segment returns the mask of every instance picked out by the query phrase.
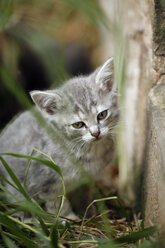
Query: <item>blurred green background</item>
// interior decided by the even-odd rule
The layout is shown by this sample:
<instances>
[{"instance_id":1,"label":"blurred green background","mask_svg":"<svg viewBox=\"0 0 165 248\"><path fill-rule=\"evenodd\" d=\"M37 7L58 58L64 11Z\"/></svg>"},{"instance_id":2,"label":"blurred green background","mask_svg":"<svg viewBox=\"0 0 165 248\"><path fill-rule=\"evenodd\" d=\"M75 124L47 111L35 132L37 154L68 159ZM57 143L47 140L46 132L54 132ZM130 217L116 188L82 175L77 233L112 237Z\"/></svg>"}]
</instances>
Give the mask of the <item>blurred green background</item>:
<instances>
[{"instance_id":1,"label":"blurred green background","mask_svg":"<svg viewBox=\"0 0 165 248\"><path fill-rule=\"evenodd\" d=\"M2 129L14 115L25 108L24 104L20 103L18 91L21 89L28 98L28 92L34 89L38 89L42 90L51 87L55 87L62 83L69 77L81 74L88 74L93 69L100 64L101 59L100 52L100 35L99 30L101 25L107 25L107 21L97 1L93 0L40 0L0 0L0 62L1 66L0 87L0 129ZM7 77L10 77L11 80L4 78L4 69Z\"/></svg>"}]
</instances>

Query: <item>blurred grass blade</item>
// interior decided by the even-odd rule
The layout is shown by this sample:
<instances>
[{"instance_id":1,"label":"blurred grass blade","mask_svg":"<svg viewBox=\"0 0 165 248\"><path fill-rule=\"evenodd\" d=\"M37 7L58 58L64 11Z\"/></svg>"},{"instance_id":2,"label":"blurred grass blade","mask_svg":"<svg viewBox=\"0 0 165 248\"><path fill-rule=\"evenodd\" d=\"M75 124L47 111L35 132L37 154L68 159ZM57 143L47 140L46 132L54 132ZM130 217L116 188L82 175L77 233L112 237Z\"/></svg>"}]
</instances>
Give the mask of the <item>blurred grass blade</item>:
<instances>
[{"instance_id":1,"label":"blurred grass blade","mask_svg":"<svg viewBox=\"0 0 165 248\"><path fill-rule=\"evenodd\" d=\"M87 18L94 26L99 27L101 23L102 24L106 26L107 28L108 26L108 20L101 8L98 4L97 1L89 0L70 0L62 0L67 4L69 4L78 9L83 15L87 17Z\"/></svg>"},{"instance_id":2,"label":"blurred grass blade","mask_svg":"<svg viewBox=\"0 0 165 248\"><path fill-rule=\"evenodd\" d=\"M1 230L1 235L2 237L4 242L8 248L18 248L10 238L8 238Z\"/></svg>"},{"instance_id":3,"label":"blurred grass blade","mask_svg":"<svg viewBox=\"0 0 165 248\"><path fill-rule=\"evenodd\" d=\"M9 156L11 156L21 158L30 159L36 161L49 167L50 168L51 168L57 172L60 176L61 177L63 178L62 173L60 167L59 167L54 163L51 161L44 159L36 157L34 157L27 155L20 154L10 153L0 153L0 156L4 155ZM1 160L3 158L1 157L0 157Z\"/></svg>"},{"instance_id":4,"label":"blurred grass blade","mask_svg":"<svg viewBox=\"0 0 165 248\"><path fill-rule=\"evenodd\" d=\"M28 109L32 108L32 105L29 99L27 98L29 97L26 97L25 93L19 85L15 82L7 69L1 66L0 67L0 75L2 78L4 85L10 90L12 94L14 94L17 99L22 106L26 109Z\"/></svg>"},{"instance_id":5,"label":"blurred grass blade","mask_svg":"<svg viewBox=\"0 0 165 248\"><path fill-rule=\"evenodd\" d=\"M94 245L98 244L98 241L93 239L89 239L85 240L80 240L72 241L68 241L68 243L72 245L73 244L74 245L79 244L83 246L82 247L87 247L85 245L89 244L93 244ZM75 247L81 247L81 246L72 246ZM99 247L97 246L91 246L94 247ZM83 245L84 243L84 246Z\"/></svg>"},{"instance_id":6,"label":"blurred grass blade","mask_svg":"<svg viewBox=\"0 0 165 248\"><path fill-rule=\"evenodd\" d=\"M2 223L2 225L7 226L9 230L10 229L12 228L13 229L14 225L15 223L15 227L16 226L18 230L16 231L18 231L17 234L14 233L14 232L12 229L13 233L13 234L17 235L18 237L19 231L21 231L21 235L24 235L23 228L27 230L28 231L34 233L31 235L35 235L42 239L45 243L49 244L50 242L49 238L44 235L41 231L41 229L38 229L34 227L30 224L31 225L27 224L26 224L19 220L11 216L7 216L7 215L1 212L0 213L0 223ZM26 238L27 239L30 239L28 238L27 237L27 235ZM11 228L10 226L11 224ZM26 232L25 234L26 235Z\"/></svg>"},{"instance_id":7,"label":"blurred grass blade","mask_svg":"<svg viewBox=\"0 0 165 248\"><path fill-rule=\"evenodd\" d=\"M14 5L14 0L0 0L0 33L5 27L5 26L8 22L11 15L13 11Z\"/></svg>"},{"instance_id":8,"label":"blurred grass blade","mask_svg":"<svg viewBox=\"0 0 165 248\"><path fill-rule=\"evenodd\" d=\"M27 200L16 202L15 205L19 211L21 210L31 213L32 216L35 216L48 218L49 216L49 214L42 210L42 208L32 199L31 201Z\"/></svg>"},{"instance_id":9,"label":"blurred grass blade","mask_svg":"<svg viewBox=\"0 0 165 248\"><path fill-rule=\"evenodd\" d=\"M26 247L32 248L36 248L36 246L34 242L29 238L27 236L21 229L21 228L17 226L15 222L8 217L8 216L1 212L0 213L0 224L7 228L11 233L15 235L18 241L22 241Z\"/></svg>"},{"instance_id":10,"label":"blurred grass blade","mask_svg":"<svg viewBox=\"0 0 165 248\"><path fill-rule=\"evenodd\" d=\"M43 220L39 217L38 218L38 219L40 223L41 227L43 231L46 236L49 236L50 233L48 229Z\"/></svg>"},{"instance_id":11,"label":"blurred grass blade","mask_svg":"<svg viewBox=\"0 0 165 248\"><path fill-rule=\"evenodd\" d=\"M12 197L15 201L19 201L19 199L13 194L9 191L1 184L0 185L0 189L4 191L3 192L7 193L7 194L11 196L9 197ZM17 190L19 191L18 188Z\"/></svg>"},{"instance_id":12,"label":"blurred grass blade","mask_svg":"<svg viewBox=\"0 0 165 248\"><path fill-rule=\"evenodd\" d=\"M56 171L59 176L61 177L63 190L63 194L60 201L58 210L56 218L56 223L58 219L62 208L64 203L66 192L64 180L60 167L57 166L51 157L44 153L43 153L37 149L33 149L35 150L41 154L49 158L49 160L46 160L38 157L34 157L26 155L11 153L0 153L0 155L5 155L12 156L20 158L25 158L29 160L33 160L45 165L52 169ZM15 175L14 179L17 181L17 184L16 184L19 189L21 189L21 192L25 191L21 185L20 187L20 184L18 180ZM0 160L3 160L3 163L6 163L3 159L4 158L0 157ZM12 171L10 168L9 172L14 176ZM28 194L26 197L27 198ZM7 166L6 164L5 165ZM9 169L8 167L7 168Z\"/></svg>"},{"instance_id":13,"label":"blurred grass blade","mask_svg":"<svg viewBox=\"0 0 165 248\"><path fill-rule=\"evenodd\" d=\"M120 248L124 247L119 244L116 244L113 240L109 240L104 243L99 244L99 246L97 247L102 248Z\"/></svg>"},{"instance_id":14,"label":"blurred grass blade","mask_svg":"<svg viewBox=\"0 0 165 248\"><path fill-rule=\"evenodd\" d=\"M120 243L132 243L144 238L147 238L155 233L159 230L160 230L160 226L151 226L153 227L149 227L142 230L133 232L127 235L116 239L115 241L119 242Z\"/></svg>"},{"instance_id":15,"label":"blurred grass blade","mask_svg":"<svg viewBox=\"0 0 165 248\"><path fill-rule=\"evenodd\" d=\"M23 187L22 186L17 177L11 169L5 160L0 156L0 159L6 170L13 181L17 187L18 189L25 198L30 199L30 197Z\"/></svg>"},{"instance_id":16,"label":"blurred grass blade","mask_svg":"<svg viewBox=\"0 0 165 248\"><path fill-rule=\"evenodd\" d=\"M56 224L60 215L65 199L66 195L66 190L63 176L60 168L57 166L52 158L46 154L42 152L37 149L33 149L35 150L42 155L43 155L49 159L54 165L56 167L60 169L60 174L59 174L61 178L62 182L63 191L63 195L61 197L57 213L56 218L55 224Z\"/></svg>"},{"instance_id":17,"label":"blurred grass blade","mask_svg":"<svg viewBox=\"0 0 165 248\"><path fill-rule=\"evenodd\" d=\"M28 173L31 165L32 160L30 159L29 159L26 166L24 178L24 184L23 182L24 188L28 189L27 188L26 186ZM35 151L34 149L33 149L30 155L32 157Z\"/></svg>"},{"instance_id":18,"label":"blurred grass blade","mask_svg":"<svg viewBox=\"0 0 165 248\"><path fill-rule=\"evenodd\" d=\"M30 26L25 24L19 23L18 25L7 30L6 32L10 39L15 41L16 44L19 44L20 48L25 46L35 53L39 58L43 65L46 72L47 72L48 82L52 83L55 82L57 86L58 85L59 85L68 78L68 74L64 67L64 59L58 47L52 38L41 32L37 30L35 30L31 27ZM10 66L9 69L10 71Z\"/></svg>"},{"instance_id":19,"label":"blurred grass blade","mask_svg":"<svg viewBox=\"0 0 165 248\"><path fill-rule=\"evenodd\" d=\"M164 247L164 246L161 240L154 240L148 241L150 240L146 240L144 241L140 244L135 247L138 248L160 248Z\"/></svg>"},{"instance_id":20,"label":"blurred grass blade","mask_svg":"<svg viewBox=\"0 0 165 248\"><path fill-rule=\"evenodd\" d=\"M56 222L54 223L57 223L59 217L63 206L64 204L65 198L65 194L63 194L60 199L60 200L57 212L56 218Z\"/></svg>"},{"instance_id":21,"label":"blurred grass blade","mask_svg":"<svg viewBox=\"0 0 165 248\"><path fill-rule=\"evenodd\" d=\"M53 246L54 247L58 247L58 231L56 221L52 228L50 235L50 240Z\"/></svg>"},{"instance_id":22,"label":"blurred grass blade","mask_svg":"<svg viewBox=\"0 0 165 248\"><path fill-rule=\"evenodd\" d=\"M13 184L9 181L2 175L0 173L0 178L3 182L4 181L11 186L17 190L18 190L15 186L14 184Z\"/></svg>"}]
</instances>

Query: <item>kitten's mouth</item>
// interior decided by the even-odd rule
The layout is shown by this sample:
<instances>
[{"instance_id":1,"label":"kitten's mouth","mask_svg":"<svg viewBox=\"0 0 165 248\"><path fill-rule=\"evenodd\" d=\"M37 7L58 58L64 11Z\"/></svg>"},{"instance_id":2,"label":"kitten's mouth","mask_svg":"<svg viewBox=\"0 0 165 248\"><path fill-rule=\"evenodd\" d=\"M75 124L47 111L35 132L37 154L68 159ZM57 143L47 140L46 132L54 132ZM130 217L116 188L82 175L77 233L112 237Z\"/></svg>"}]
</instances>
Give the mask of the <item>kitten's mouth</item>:
<instances>
[{"instance_id":1,"label":"kitten's mouth","mask_svg":"<svg viewBox=\"0 0 165 248\"><path fill-rule=\"evenodd\" d=\"M102 140L101 139L100 135L99 137L97 137L94 139L92 140L95 142L100 141L98 140Z\"/></svg>"}]
</instances>

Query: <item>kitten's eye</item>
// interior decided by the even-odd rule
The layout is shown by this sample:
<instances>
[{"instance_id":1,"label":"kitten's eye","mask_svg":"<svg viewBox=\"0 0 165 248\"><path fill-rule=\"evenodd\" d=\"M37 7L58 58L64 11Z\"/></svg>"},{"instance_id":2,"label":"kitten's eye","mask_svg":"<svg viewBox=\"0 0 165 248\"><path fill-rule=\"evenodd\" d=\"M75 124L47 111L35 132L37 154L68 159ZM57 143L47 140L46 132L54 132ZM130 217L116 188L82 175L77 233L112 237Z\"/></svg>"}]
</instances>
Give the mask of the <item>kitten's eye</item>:
<instances>
[{"instance_id":1,"label":"kitten's eye","mask_svg":"<svg viewBox=\"0 0 165 248\"><path fill-rule=\"evenodd\" d=\"M108 112L109 111L105 110L101 112L100 112L97 117L98 120L101 120L106 118Z\"/></svg>"},{"instance_id":2,"label":"kitten's eye","mask_svg":"<svg viewBox=\"0 0 165 248\"><path fill-rule=\"evenodd\" d=\"M79 129L85 126L85 123L83 122L75 122L77 123L73 123L72 126L77 129Z\"/></svg>"}]
</instances>

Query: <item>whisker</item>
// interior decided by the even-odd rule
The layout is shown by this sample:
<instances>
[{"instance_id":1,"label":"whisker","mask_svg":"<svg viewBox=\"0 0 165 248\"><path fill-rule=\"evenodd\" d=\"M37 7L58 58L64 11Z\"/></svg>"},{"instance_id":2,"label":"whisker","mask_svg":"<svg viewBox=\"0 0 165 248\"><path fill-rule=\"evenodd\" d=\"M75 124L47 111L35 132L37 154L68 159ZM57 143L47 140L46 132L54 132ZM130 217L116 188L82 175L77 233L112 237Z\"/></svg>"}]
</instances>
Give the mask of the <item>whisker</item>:
<instances>
[{"instance_id":1,"label":"whisker","mask_svg":"<svg viewBox=\"0 0 165 248\"><path fill-rule=\"evenodd\" d=\"M82 140L82 137L75 137L77 138L73 138L72 141L77 141L75 142L80 141Z\"/></svg>"}]
</instances>

